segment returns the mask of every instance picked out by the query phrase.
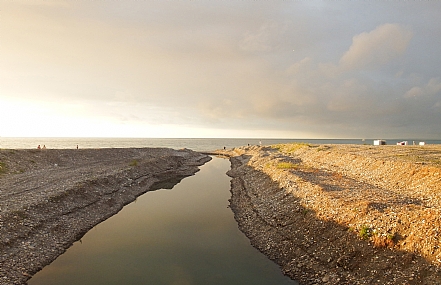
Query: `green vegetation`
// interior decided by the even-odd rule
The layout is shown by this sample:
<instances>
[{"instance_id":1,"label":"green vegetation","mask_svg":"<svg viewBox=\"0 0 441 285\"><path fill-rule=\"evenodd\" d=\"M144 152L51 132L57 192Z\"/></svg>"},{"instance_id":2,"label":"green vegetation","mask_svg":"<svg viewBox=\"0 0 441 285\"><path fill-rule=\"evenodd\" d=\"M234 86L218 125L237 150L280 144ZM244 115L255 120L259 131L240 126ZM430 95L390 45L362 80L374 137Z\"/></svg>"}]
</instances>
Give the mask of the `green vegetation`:
<instances>
[{"instance_id":1,"label":"green vegetation","mask_svg":"<svg viewBox=\"0 0 441 285\"><path fill-rule=\"evenodd\" d=\"M441 165L441 159L437 157L423 156L414 155L410 154L397 154L392 156L394 157L411 162L416 163L423 163L437 165Z\"/></svg>"},{"instance_id":2,"label":"green vegetation","mask_svg":"<svg viewBox=\"0 0 441 285\"><path fill-rule=\"evenodd\" d=\"M368 226L364 225L360 228L359 232L359 236L363 239L367 240L368 239L372 236L372 231Z\"/></svg>"},{"instance_id":3,"label":"green vegetation","mask_svg":"<svg viewBox=\"0 0 441 285\"><path fill-rule=\"evenodd\" d=\"M386 236L388 240L394 241L396 238L396 233L390 234L390 233Z\"/></svg>"},{"instance_id":4,"label":"green vegetation","mask_svg":"<svg viewBox=\"0 0 441 285\"><path fill-rule=\"evenodd\" d=\"M3 173L5 173L7 170L6 165L2 162L0 162L0 174Z\"/></svg>"},{"instance_id":5,"label":"green vegetation","mask_svg":"<svg viewBox=\"0 0 441 285\"><path fill-rule=\"evenodd\" d=\"M305 208L301 210L302 215L305 217L310 211L309 209Z\"/></svg>"},{"instance_id":6,"label":"green vegetation","mask_svg":"<svg viewBox=\"0 0 441 285\"><path fill-rule=\"evenodd\" d=\"M293 153L298 150L305 147L311 147L311 145L307 143L298 142L298 143L283 144L279 144L273 145L271 147L281 152L290 154Z\"/></svg>"},{"instance_id":7,"label":"green vegetation","mask_svg":"<svg viewBox=\"0 0 441 285\"><path fill-rule=\"evenodd\" d=\"M399 151L399 153L395 153L391 155L391 157L415 163L427 164L431 164L437 166L441 166L441 154L439 149L430 149L418 147L409 146L401 149L397 148Z\"/></svg>"},{"instance_id":8,"label":"green vegetation","mask_svg":"<svg viewBox=\"0 0 441 285\"><path fill-rule=\"evenodd\" d=\"M136 160L132 160L129 165L131 166L135 166L135 168L138 164L138 161Z\"/></svg>"},{"instance_id":9,"label":"green vegetation","mask_svg":"<svg viewBox=\"0 0 441 285\"><path fill-rule=\"evenodd\" d=\"M296 164L289 162L280 162L276 165L277 169L294 169L298 167L298 164Z\"/></svg>"},{"instance_id":10,"label":"green vegetation","mask_svg":"<svg viewBox=\"0 0 441 285\"><path fill-rule=\"evenodd\" d=\"M330 149L330 147L328 146L319 146L317 149L317 151L325 151Z\"/></svg>"}]
</instances>

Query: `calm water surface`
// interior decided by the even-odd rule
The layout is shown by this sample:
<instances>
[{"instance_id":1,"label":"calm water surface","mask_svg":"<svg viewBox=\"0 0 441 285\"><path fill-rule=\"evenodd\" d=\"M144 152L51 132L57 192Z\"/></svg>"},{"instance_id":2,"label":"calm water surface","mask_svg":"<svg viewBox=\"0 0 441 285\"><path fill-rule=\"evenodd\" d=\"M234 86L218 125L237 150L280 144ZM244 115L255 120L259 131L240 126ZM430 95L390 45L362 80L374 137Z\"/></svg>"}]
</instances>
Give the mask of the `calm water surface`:
<instances>
[{"instance_id":1,"label":"calm water surface","mask_svg":"<svg viewBox=\"0 0 441 285\"><path fill-rule=\"evenodd\" d=\"M238 229L231 210L227 207L230 194L230 178L225 175L230 166L228 160L216 158L204 165L196 175L184 179L171 190L159 190L146 193L135 202L126 206L121 212L95 227L82 238L81 242L76 242L67 252L37 274L29 281L30 285L95 284L174 284L178 285L203 284L257 284L292 285L297 283L282 275L278 267L250 245L249 241Z\"/></svg>"},{"instance_id":2,"label":"calm water surface","mask_svg":"<svg viewBox=\"0 0 441 285\"><path fill-rule=\"evenodd\" d=\"M240 138L12 138L0 137L0 148L7 149L33 149L40 145L49 148L63 149L76 148L77 144L81 148L115 148L148 147L167 147L176 149L187 148L197 151L211 151L225 147L230 148L251 145L267 145L285 143L301 142L317 144L364 144L373 145L373 139L272 139ZM400 141L406 140L411 144L415 141L417 145L419 141L424 141L428 144L441 144L441 140L403 139L387 139L387 145L394 145Z\"/></svg>"}]
</instances>

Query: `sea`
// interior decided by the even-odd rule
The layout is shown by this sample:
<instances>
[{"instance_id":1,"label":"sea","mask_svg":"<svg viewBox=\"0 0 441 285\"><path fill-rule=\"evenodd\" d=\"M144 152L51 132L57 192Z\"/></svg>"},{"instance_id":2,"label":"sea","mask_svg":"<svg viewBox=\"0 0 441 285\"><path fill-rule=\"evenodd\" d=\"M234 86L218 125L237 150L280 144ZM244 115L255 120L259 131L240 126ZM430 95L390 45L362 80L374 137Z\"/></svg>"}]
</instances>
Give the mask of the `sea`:
<instances>
[{"instance_id":1,"label":"sea","mask_svg":"<svg viewBox=\"0 0 441 285\"><path fill-rule=\"evenodd\" d=\"M56 138L52 137L48 138L38 137L39 138L22 137L18 138L8 137L0 137L0 149L36 149L38 146L55 149L82 148L133 148L156 147L163 147L177 149L187 148L196 151L211 151L224 148L232 148L250 145L266 145L290 143L294 143L298 142L316 144L358 144L373 145L374 139L293 139L243 138ZM396 142L407 141L409 145L418 144L421 142L428 144L441 144L441 140L402 139L384 139L388 145L396 145Z\"/></svg>"}]
</instances>

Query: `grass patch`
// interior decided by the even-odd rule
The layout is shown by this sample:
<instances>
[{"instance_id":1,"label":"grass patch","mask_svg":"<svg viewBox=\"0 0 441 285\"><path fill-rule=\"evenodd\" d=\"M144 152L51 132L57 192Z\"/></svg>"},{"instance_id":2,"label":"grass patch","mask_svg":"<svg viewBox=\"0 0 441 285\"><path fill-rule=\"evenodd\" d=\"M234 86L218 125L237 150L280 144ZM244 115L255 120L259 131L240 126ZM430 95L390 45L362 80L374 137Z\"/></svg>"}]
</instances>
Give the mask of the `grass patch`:
<instances>
[{"instance_id":1,"label":"grass patch","mask_svg":"<svg viewBox=\"0 0 441 285\"><path fill-rule=\"evenodd\" d=\"M330 147L328 146L319 146L318 148L317 146L317 151L326 151L330 149Z\"/></svg>"},{"instance_id":2,"label":"grass patch","mask_svg":"<svg viewBox=\"0 0 441 285\"><path fill-rule=\"evenodd\" d=\"M310 211L310 210L306 208L305 208L301 210L301 212L304 218Z\"/></svg>"},{"instance_id":3,"label":"grass patch","mask_svg":"<svg viewBox=\"0 0 441 285\"><path fill-rule=\"evenodd\" d=\"M6 163L0 162L0 174L3 173L5 173L7 170L7 168L5 164Z\"/></svg>"},{"instance_id":4,"label":"grass patch","mask_svg":"<svg viewBox=\"0 0 441 285\"><path fill-rule=\"evenodd\" d=\"M132 166L136 167L137 165L138 167L138 161L136 160L132 160L129 165Z\"/></svg>"},{"instance_id":5,"label":"grass patch","mask_svg":"<svg viewBox=\"0 0 441 285\"><path fill-rule=\"evenodd\" d=\"M367 227L369 226L364 225L360 228L359 233L359 235L362 239L366 240L370 238L372 236L372 232L371 228Z\"/></svg>"},{"instance_id":6,"label":"grass patch","mask_svg":"<svg viewBox=\"0 0 441 285\"><path fill-rule=\"evenodd\" d=\"M441 157L439 149L430 150L425 148L415 147L410 146L402 149L396 149L401 152L392 154L391 157L415 163L426 164L431 164L437 166L441 166Z\"/></svg>"},{"instance_id":7,"label":"grass patch","mask_svg":"<svg viewBox=\"0 0 441 285\"><path fill-rule=\"evenodd\" d=\"M299 142L298 143L280 144L272 145L271 147L281 152L290 154L302 148L309 147L311 147L311 145L307 143Z\"/></svg>"},{"instance_id":8,"label":"grass patch","mask_svg":"<svg viewBox=\"0 0 441 285\"><path fill-rule=\"evenodd\" d=\"M289 162L279 162L276 166L277 169L296 169L298 166L298 164L296 164Z\"/></svg>"}]
</instances>

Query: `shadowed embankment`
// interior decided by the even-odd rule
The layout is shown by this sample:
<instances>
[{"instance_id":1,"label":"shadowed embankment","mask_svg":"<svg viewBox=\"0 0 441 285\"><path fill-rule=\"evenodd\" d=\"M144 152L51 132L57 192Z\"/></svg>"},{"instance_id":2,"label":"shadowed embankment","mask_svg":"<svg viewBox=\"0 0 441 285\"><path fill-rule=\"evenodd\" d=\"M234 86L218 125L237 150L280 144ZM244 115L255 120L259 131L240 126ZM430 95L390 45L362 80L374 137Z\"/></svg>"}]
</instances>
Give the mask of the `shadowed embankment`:
<instances>
[{"instance_id":1,"label":"shadowed embankment","mask_svg":"<svg viewBox=\"0 0 441 285\"><path fill-rule=\"evenodd\" d=\"M185 177L192 175L198 171L198 167L212 158L190 150L176 150L160 148L140 149L125 149L40 150L0 150L0 284L25 284L30 277L55 259L94 226L120 211L123 206L133 201L140 195L148 191L170 187Z\"/></svg>"}]
</instances>

